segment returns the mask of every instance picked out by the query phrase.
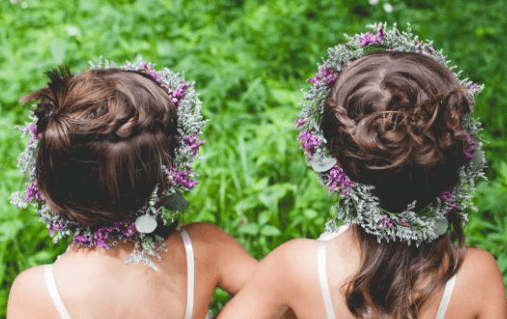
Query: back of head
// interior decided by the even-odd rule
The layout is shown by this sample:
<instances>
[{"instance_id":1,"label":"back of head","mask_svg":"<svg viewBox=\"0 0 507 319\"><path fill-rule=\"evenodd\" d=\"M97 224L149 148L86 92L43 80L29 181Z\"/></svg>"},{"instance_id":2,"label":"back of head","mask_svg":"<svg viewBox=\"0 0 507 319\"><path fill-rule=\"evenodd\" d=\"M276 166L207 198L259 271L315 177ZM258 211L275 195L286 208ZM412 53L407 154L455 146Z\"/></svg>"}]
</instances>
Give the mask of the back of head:
<instances>
[{"instance_id":1,"label":"back of head","mask_svg":"<svg viewBox=\"0 0 507 319\"><path fill-rule=\"evenodd\" d=\"M124 221L130 213L140 209L147 201L156 185L164 185L165 181L161 170L163 165L170 166L174 157L174 151L178 144L177 117L176 108L167 92L145 73L111 68L87 71L73 76L64 70L48 73L50 80L48 87L25 97L23 101L40 99L35 112L37 119L37 132L41 134L36 166L36 181L50 210L87 226L97 226L115 221Z\"/></svg>"},{"instance_id":2,"label":"back of head","mask_svg":"<svg viewBox=\"0 0 507 319\"><path fill-rule=\"evenodd\" d=\"M348 177L353 182L374 186L371 192L377 197L381 208L400 215L410 203L416 201L415 212L431 204L445 191L452 190L459 180L459 170L467 161L466 155L468 130L462 126L462 120L471 110L469 90L460 85L451 71L433 59L419 53L409 52L384 51L370 54L344 65L325 102L321 128L326 139L328 149ZM406 241L380 242L377 237L355 223L353 227L361 249L362 259L359 271L347 285L346 296L349 310L359 318L416 318L422 306L437 289L458 271L463 261L464 247L462 223L455 210L450 210L446 217L453 230L453 236L447 233L428 243L423 243L418 247L410 246ZM458 248L453 244L457 238Z\"/></svg>"},{"instance_id":3,"label":"back of head","mask_svg":"<svg viewBox=\"0 0 507 319\"><path fill-rule=\"evenodd\" d=\"M416 199L416 210L425 207L445 190L452 189L458 178L458 170L465 162L464 152L467 145L466 141L467 131L461 125L462 117L471 110L466 89L462 88L449 70L432 59L419 53L386 51L367 55L345 66L333 86L325 105L322 127L331 154L336 157L348 177L353 181L374 186L373 194L379 197L381 206L389 211L400 212Z\"/></svg>"},{"instance_id":4,"label":"back of head","mask_svg":"<svg viewBox=\"0 0 507 319\"><path fill-rule=\"evenodd\" d=\"M465 253L463 229L472 205L470 196L475 188L475 180L484 175L485 160L480 139L480 123L468 114L472 111L473 96L483 88L462 77L449 66L443 51L434 49L431 41L422 41L409 30L400 32L394 23L389 29L385 22L367 26L377 31L347 36L347 42L328 49L328 58L323 61L316 76L310 79L312 89L304 93L301 116L295 123L301 131L299 138L302 149L306 151L307 162L318 174L330 193L336 195L336 217L326 224L326 232L336 232L338 219L351 224L361 252L359 269L352 279L346 283L345 296L349 310L356 318L417 318L425 302L460 269Z\"/></svg>"}]
</instances>

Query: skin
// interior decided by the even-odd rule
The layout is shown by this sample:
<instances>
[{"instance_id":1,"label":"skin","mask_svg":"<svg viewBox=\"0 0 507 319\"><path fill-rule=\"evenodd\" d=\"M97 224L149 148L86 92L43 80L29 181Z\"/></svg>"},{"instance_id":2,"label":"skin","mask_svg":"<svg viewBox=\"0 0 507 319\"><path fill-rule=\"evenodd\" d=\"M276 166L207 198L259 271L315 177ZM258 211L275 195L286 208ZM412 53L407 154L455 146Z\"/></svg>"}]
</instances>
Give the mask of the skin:
<instances>
[{"instance_id":1,"label":"skin","mask_svg":"<svg viewBox=\"0 0 507 319\"><path fill-rule=\"evenodd\" d=\"M107 250L98 247L86 249L73 247L62 257L55 262L53 268L56 284L61 297L72 318L183 318L185 308L187 277L186 255L182 238L179 231L173 233L166 239L167 251L161 251L162 261L157 263L162 269L156 273L144 264L138 263L126 265L124 260L130 256L133 245L129 243ZM249 255L240 244L218 227L203 222L184 226L190 235L195 255L195 292L193 318L205 318L214 289L218 287L234 295L243 287L258 265L257 261ZM36 266L22 272L15 280L11 288L7 310L7 319L38 318L60 318L49 295L44 281L43 266Z\"/></svg>"},{"instance_id":2,"label":"skin","mask_svg":"<svg viewBox=\"0 0 507 319\"><path fill-rule=\"evenodd\" d=\"M252 319L277 318L280 313L290 308L299 319L326 319L326 315L318 278L317 263L318 241L306 239L295 239L280 246L261 261L259 267L245 287L226 305L218 317L220 319L248 318ZM455 285L446 314L446 318L485 319L507 318L506 292L501 274L493 257L486 251L475 248L468 248L464 262L456 277ZM351 229L347 229L342 235L327 242L328 270L328 282L336 318L354 318L347 308L341 286L350 280L359 267L359 249ZM420 319L434 319L443 294L443 288L434 293L420 312Z\"/></svg>"}]
</instances>

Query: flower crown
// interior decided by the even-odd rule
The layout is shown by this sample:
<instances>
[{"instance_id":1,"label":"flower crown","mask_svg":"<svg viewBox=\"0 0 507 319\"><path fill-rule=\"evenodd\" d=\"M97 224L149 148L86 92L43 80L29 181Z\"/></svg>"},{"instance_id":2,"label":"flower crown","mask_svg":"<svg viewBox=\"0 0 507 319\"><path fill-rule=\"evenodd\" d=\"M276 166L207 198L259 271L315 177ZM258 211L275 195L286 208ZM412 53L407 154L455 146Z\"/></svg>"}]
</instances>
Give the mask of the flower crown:
<instances>
[{"instance_id":1,"label":"flower crown","mask_svg":"<svg viewBox=\"0 0 507 319\"><path fill-rule=\"evenodd\" d=\"M317 173L321 181L330 193L338 195L338 202L335 207L337 212L336 216L326 224L325 234L337 232L337 220L341 219L346 223L357 223L368 233L376 236L379 243L383 240L387 242L398 239L405 241L410 245L414 241L418 247L422 242L430 242L447 232L449 228L447 214L452 211L456 212L463 228L468 220L468 211L477 209L472 202L472 195L475 188L475 180L480 177L484 177L486 162L482 146L481 123L469 114L462 119L462 127L470 131L467 137L468 147L464 155L468 162L459 169L459 181L453 189L444 191L432 204L416 212L414 200L402 213L394 213L380 207L378 198L371 193L374 186L357 183L350 180L334 158L330 155L321 126L325 102L344 65L373 51L389 51L416 52L432 58L451 70L460 85L470 90L470 104L474 103L473 97L483 89L483 85L474 84L466 78L460 79L461 71L454 72L455 67L449 68L444 52L433 49L432 41L420 41L418 37L411 33L410 24L405 32L398 31L395 24L388 30L386 23L368 25L376 34L368 33L351 36L346 35L347 42L328 49L328 58L319 66L317 75L309 80L313 85L311 90L305 91L302 104L303 110L295 125L301 132L298 137L301 144L301 149L305 150L307 162Z\"/></svg>"},{"instance_id":2,"label":"flower crown","mask_svg":"<svg viewBox=\"0 0 507 319\"><path fill-rule=\"evenodd\" d=\"M155 270L159 268L151 261L150 256L160 260L157 249L164 247L163 238L154 233L157 226L157 220L162 220L165 225L171 225L175 223L180 212L189 205L180 194L189 191L198 184L191 166L194 160L198 158L198 150L205 142L199 139L204 122L201 113L201 103L194 88L194 83L186 82L180 75L166 68L157 71L152 64L140 60L136 63L128 62L120 67L110 61L99 59L97 65L89 61L90 69L119 69L127 71L138 71L146 74L166 90L177 108L177 128L180 138L179 146L175 151L175 156L171 167L161 166L167 187L163 189L158 184L154 189L151 196L144 206L130 216L136 222L114 222L109 226L96 229L54 213L48 210L43 196L37 188L36 173L37 150L42 134L37 132L36 123L37 119L33 112L30 117L32 121L25 126L20 128L24 135L29 134L30 138L25 149L18 158L18 164L27 178L26 191L14 193L11 197L11 202L19 208L25 208L30 204L35 206L40 220L46 223L50 234L55 243L66 236L74 238L68 245L78 245L86 248L92 246L99 246L105 249L111 248L105 241L113 238L112 246L122 242L132 241L135 245L133 252L127 260L127 264L134 262L144 262Z\"/></svg>"}]
</instances>

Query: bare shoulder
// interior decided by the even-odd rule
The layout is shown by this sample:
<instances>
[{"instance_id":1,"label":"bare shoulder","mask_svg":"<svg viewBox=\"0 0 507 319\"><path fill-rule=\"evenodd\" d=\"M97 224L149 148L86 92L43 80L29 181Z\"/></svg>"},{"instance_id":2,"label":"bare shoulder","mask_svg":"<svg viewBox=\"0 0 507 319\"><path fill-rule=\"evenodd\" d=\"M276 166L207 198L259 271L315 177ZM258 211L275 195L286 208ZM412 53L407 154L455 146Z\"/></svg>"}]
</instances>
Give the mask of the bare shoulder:
<instances>
[{"instance_id":1,"label":"bare shoulder","mask_svg":"<svg viewBox=\"0 0 507 319\"><path fill-rule=\"evenodd\" d=\"M48 307L49 297L45 283L44 276L44 266L41 265L27 269L18 275L11 286L7 309L7 318L29 318L40 317L40 313L47 313L44 311L40 312Z\"/></svg>"},{"instance_id":2,"label":"bare shoulder","mask_svg":"<svg viewBox=\"0 0 507 319\"><path fill-rule=\"evenodd\" d=\"M495 259L490 253L482 249L470 247L467 251L463 265L458 274L459 279L456 282L456 288L463 294L468 294L466 300L470 301L480 314L480 318L505 318L506 314L506 292L502 276Z\"/></svg>"},{"instance_id":3,"label":"bare shoulder","mask_svg":"<svg viewBox=\"0 0 507 319\"><path fill-rule=\"evenodd\" d=\"M257 267L258 262L248 254L245 248L240 245L241 244L223 230L215 225L204 223L194 223L182 227L189 233L196 255L196 259L202 267L208 273L214 274L213 277L219 287L233 295L237 293L246 283L248 279Z\"/></svg>"},{"instance_id":4,"label":"bare shoulder","mask_svg":"<svg viewBox=\"0 0 507 319\"><path fill-rule=\"evenodd\" d=\"M313 285L317 277L317 259L318 241L310 239L298 238L284 243L271 252L261 263L270 271L275 272L273 275L283 282L284 286L291 286L294 288L305 288Z\"/></svg>"},{"instance_id":5,"label":"bare shoulder","mask_svg":"<svg viewBox=\"0 0 507 319\"><path fill-rule=\"evenodd\" d=\"M490 283L497 282L503 286L503 282L502 278L501 273L498 267L495 259L490 253L485 250L478 248L473 247L469 247L465 256L462 270L472 276L467 276L467 280L471 280L475 284L486 281Z\"/></svg>"},{"instance_id":6,"label":"bare shoulder","mask_svg":"<svg viewBox=\"0 0 507 319\"><path fill-rule=\"evenodd\" d=\"M205 223L193 223L184 226L181 228L186 230L189 235L191 239L192 244L197 250L201 249L214 255L213 251L219 250L231 245L237 244L236 240L223 230L219 227L211 224Z\"/></svg>"},{"instance_id":7,"label":"bare shoulder","mask_svg":"<svg viewBox=\"0 0 507 319\"><path fill-rule=\"evenodd\" d=\"M222 240L225 238L231 238L226 232L219 227L212 224L206 223L194 223L183 226L182 229L186 230L194 242L194 237L196 241L212 242Z\"/></svg>"},{"instance_id":8,"label":"bare shoulder","mask_svg":"<svg viewBox=\"0 0 507 319\"><path fill-rule=\"evenodd\" d=\"M276 258L276 260L284 266L290 266L296 271L302 272L312 269L311 264L316 264L317 256L318 241L310 239L298 238L299 239L294 239L284 243L271 252L272 258Z\"/></svg>"}]
</instances>

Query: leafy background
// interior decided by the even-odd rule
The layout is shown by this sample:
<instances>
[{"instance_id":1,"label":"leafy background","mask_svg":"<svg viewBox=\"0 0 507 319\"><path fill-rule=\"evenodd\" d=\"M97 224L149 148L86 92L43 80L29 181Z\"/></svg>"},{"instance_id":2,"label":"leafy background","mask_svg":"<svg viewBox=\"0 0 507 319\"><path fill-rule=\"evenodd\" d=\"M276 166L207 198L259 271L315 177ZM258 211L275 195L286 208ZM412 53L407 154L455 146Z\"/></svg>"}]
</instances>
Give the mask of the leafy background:
<instances>
[{"instance_id":1,"label":"leafy background","mask_svg":"<svg viewBox=\"0 0 507 319\"><path fill-rule=\"evenodd\" d=\"M43 72L66 62L74 72L83 69L88 61L101 56L121 63L141 55L148 60L184 73L186 78L194 79L204 105L203 114L210 121L205 128L206 144L200 152L206 158L196 165L202 182L187 198L191 204L184 217L184 222L202 221L217 224L241 242L253 256L260 259L281 243L296 237L316 238L323 229L324 222L332 216L331 205L333 201L306 166L303 153L299 149L293 122L299 113L300 90L314 73L318 63L328 47L344 41L343 33L364 32L366 24L378 21L397 22L403 28L409 21L422 39L433 39L437 48L443 48L449 58L463 69L473 82L485 83L486 87L477 100L476 111L485 127L489 180L481 182L475 200L480 212L472 213L466 232L467 244L487 249L495 256L507 285L507 128L504 102L507 96L506 77L507 18L507 7L503 0L478 2L462 0L365 1L311 0L209 0L205 1L161 0L0 0L0 212L0 317L4 317L9 289L16 275L25 269L43 263L50 263L67 248L65 243L52 244L44 225L38 222L32 210L17 210L8 201L9 193L20 189L22 177L16 167L16 157L25 145L13 125L24 124L28 111L17 104L19 98L43 86L46 80ZM229 297L217 289L212 306L215 312Z\"/></svg>"}]
</instances>

